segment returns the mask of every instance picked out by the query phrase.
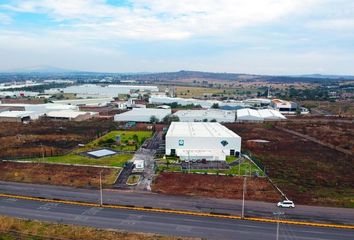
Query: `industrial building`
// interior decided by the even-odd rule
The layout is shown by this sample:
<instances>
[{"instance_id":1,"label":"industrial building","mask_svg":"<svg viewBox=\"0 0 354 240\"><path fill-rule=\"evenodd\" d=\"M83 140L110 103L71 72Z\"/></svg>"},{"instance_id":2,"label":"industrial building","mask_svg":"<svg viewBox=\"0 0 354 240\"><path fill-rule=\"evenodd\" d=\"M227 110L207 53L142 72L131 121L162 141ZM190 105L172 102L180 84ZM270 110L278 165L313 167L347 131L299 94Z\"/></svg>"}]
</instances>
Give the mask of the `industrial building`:
<instances>
[{"instance_id":1,"label":"industrial building","mask_svg":"<svg viewBox=\"0 0 354 240\"><path fill-rule=\"evenodd\" d=\"M0 122L21 122L28 121L31 119L31 115L34 113L31 111L2 111L4 112L0 112Z\"/></svg>"},{"instance_id":2,"label":"industrial building","mask_svg":"<svg viewBox=\"0 0 354 240\"><path fill-rule=\"evenodd\" d=\"M77 94L77 96L82 97L92 97L96 98L105 97L113 97L113 98L118 96L118 94L129 94L136 91L143 92L157 92L159 87L155 86L133 85L105 85L87 84L83 84L85 85L71 86L67 87L63 89L62 89L64 93L68 93Z\"/></svg>"},{"instance_id":3,"label":"industrial building","mask_svg":"<svg viewBox=\"0 0 354 240\"><path fill-rule=\"evenodd\" d=\"M295 113L298 107L298 104L294 102L282 100L280 99L273 99L271 102L271 107L278 110L279 111L285 113Z\"/></svg>"},{"instance_id":4,"label":"industrial building","mask_svg":"<svg viewBox=\"0 0 354 240\"><path fill-rule=\"evenodd\" d=\"M85 112L73 110L61 110L59 111L52 111L45 114L46 117L49 118L59 120L79 121L82 121L90 119L98 116L100 114L96 112Z\"/></svg>"},{"instance_id":5,"label":"industrial building","mask_svg":"<svg viewBox=\"0 0 354 240\"><path fill-rule=\"evenodd\" d=\"M283 120L287 118L286 117L282 115L279 111L271 109L264 109L256 110L248 108L244 108L246 109L240 109L236 111L236 122L242 122L246 121L251 122L275 121Z\"/></svg>"},{"instance_id":6,"label":"industrial building","mask_svg":"<svg viewBox=\"0 0 354 240\"><path fill-rule=\"evenodd\" d=\"M226 156L238 156L241 151L241 137L235 133L219 123L193 122L172 122L166 135L166 144L165 155L175 155L184 161L204 160L211 161L222 161L226 160Z\"/></svg>"},{"instance_id":7,"label":"industrial building","mask_svg":"<svg viewBox=\"0 0 354 240\"><path fill-rule=\"evenodd\" d=\"M184 106L191 105L200 106L203 108L211 108L214 104L218 104L219 102L220 101L212 100L205 100L186 98L174 98L166 96L156 95L151 95L151 97L149 99L149 103L152 104L171 104L175 103L179 105Z\"/></svg>"},{"instance_id":8,"label":"industrial building","mask_svg":"<svg viewBox=\"0 0 354 240\"><path fill-rule=\"evenodd\" d=\"M53 101L53 103L60 104L72 105L79 106L97 106L95 107L102 106L106 106L114 100L112 97L109 97L105 98L93 98L81 99L77 99L59 100Z\"/></svg>"},{"instance_id":9,"label":"industrial building","mask_svg":"<svg viewBox=\"0 0 354 240\"><path fill-rule=\"evenodd\" d=\"M178 117L181 122L212 122L210 121L217 122L235 122L235 119L236 115L235 111L231 111L215 109L208 109L206 110L180 110L173 114L173 115Z\"/></svg>"},{"instance_id":10,"label":"industrial building","mask_svg":"<svg viewBox=\"0 0 354 240\"><path fill-rule=\"evenodd\" d=\"M131 110L123 113L117 114L114 117L114 121L119 121L128 122L132 121L133 122L150 122L152 117L154 117L157 121L157 122L161 121L167 116L171 114L171 109L167 109L147 108L134 108Z\"/></svg>"}]
</instances>

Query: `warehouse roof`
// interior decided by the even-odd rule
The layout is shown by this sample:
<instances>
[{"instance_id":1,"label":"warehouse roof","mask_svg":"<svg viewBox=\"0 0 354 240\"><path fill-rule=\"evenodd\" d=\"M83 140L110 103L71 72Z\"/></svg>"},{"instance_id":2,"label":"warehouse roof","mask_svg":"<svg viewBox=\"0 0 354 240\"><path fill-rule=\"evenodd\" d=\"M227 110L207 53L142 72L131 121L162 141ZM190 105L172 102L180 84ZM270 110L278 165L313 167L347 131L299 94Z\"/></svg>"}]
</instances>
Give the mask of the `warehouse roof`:
<instances>
[{"instance_id":1,"label":"warehouse roof","mask_svg":"<svg viewBox=\"0 0 354 240\"><path fill-rule=\"evenodd\" d=\"M286 119L286 117L282 115L279 111L271 109L262 109L257 111L259 112L259 113L265 120L270 119Z\"/></svg>"},{"instance_id":2,"label":"warehouse roof","mask_svg":"<svg viewBox=\"0 0 354 240\"><path fill-rule=\"evenodd\" d=\"M243 109L241 109L237 110L237 119L249 119L247 118L252 119L257 119L262 120L262 117L258 111L253 109L245 108Z\"/></svg>"},{"instance_id":3,"label":"warehouse roof","mask_svg":"<svg viewBox=\"0 0 354 240\"><path fill-rule=\"evenodd\" d=\"M69 110L61 110L59 111L53 111L49 112L46 114L48 117L59 118L75 118L81 115L87 114L88 113L92 115L98 113L89 112L85 112Z\"/></svg>"},{"instance_id":4,"label":"warehouse roof","mask_svg":"<svg viewBox=\"0 0 354 240\"><path fill-rule=\"evenodd\" d=\"M5 112L0 112L0 117L10 117L8 118L12 117L14 118L19 117L23 117L28 116L34 112L31 111L3 111Z\"/></svg>"},{"instance_id":5,"label":"warehouse roof","mask_svg":"<svg viewBox=\"0 0 354 240\"><path fill-rule=\"evenodd\" d=\"M235 137L240 138L237 134L227 128L219 123L203 122L172 122L170 126L166 136L169 137L225 137Z\"/></svg>"}]
</instances>

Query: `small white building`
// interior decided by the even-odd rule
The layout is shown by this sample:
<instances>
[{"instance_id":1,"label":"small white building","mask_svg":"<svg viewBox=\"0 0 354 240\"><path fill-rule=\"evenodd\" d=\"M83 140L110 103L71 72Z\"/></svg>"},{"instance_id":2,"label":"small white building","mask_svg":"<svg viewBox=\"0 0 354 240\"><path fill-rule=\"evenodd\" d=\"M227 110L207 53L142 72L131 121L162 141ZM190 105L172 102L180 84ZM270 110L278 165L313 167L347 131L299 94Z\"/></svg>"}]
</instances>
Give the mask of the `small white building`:
<instances>
[{"instance_id":1,"label":"small white building","mask_svg":"<svg viewBox=\"0 0 354 240\"><path fill-rule=\"evenodd\" d=\"M167 109L147 108L134 108L131 110L123 113L117 114L114 117L114 121L131 122L129 121L136 122L150 122L152 117L156 118L158 122L162 121L165 117L171 114L171 109Z\"/></svg>"},{"instance_id":2,"label":"small white building","mask_svg":"<svg viewBox=\"0 0 354 240\"><path fill-rule=\"evenodd\" d=\"M142 172L144 171L145 163L144 165L144 160L135 160L133 161L134 167L133 172Z\"/></svg>"},{"instance_id":3,"label":"small white building","mask_svg":"<svg viewBox=\"0 0 354 240\"><path fill-rule=\"evenodd\" d=\"M180 159L185 161L200 160L204 159L210 161L221 161L226 160L226 156L232 155L238 156L241 151L241 137L235 133L219 123L193 122L172 122L166 135L166 147L165 151L166 155L175 155L181 158Z\"/></svg>"},{"instance_id":4,"label":"small white building","mask_svg":"<svg viewBox=\"0 0 354 240\"><path fill-rule=\"evenodd\" d=\"M280 99L273 99L271 102L271 106L275 109L281 112L286 113L295 113L298 107L298 104L294 102L282 100Z\"/></svg>"},{"instance_id":5,"label":"small white building","mask_svg":"<svg viewBox=\"0 0 354 240\"><path fill-rule=\"evenodd\" d=\"M181 122L209 122L213 121L218 122L235 122L235 118L236 114L235 111L231 111L215 109L208 109L206 110L180 110L173 114L173 115L178 117Z\"/></svg>"}]
</instances>

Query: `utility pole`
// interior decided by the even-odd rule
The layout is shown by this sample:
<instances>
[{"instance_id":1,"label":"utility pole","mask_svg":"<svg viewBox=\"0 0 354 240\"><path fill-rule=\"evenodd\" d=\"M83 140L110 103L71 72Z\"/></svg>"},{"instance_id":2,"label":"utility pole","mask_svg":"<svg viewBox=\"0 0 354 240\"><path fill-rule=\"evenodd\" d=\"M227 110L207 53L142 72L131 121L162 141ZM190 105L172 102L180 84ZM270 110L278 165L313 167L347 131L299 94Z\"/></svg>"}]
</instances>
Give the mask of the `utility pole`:
<instances>
[{"instance_id":1,"label":"utility pole","mask_svg":"<svg viewBox=\"0 0 354 240\"><path fill-rule=\"evenodd\" d=\"M241 158L239 158L238 162L239 160L238 167L238 174L240 177L240 168L241 162Z\"/></svg>"},{"instance_id":2,"label":"utility pole","mask_svg":"<svg viewBox=\"0 0 354 240\"><path fill-rule=\"evenodd\" d=\"M103 204L103 197L102 182L102 171L104 170L101 170L100 173L100 205L102 208Z\"/></svg>"},{"instance_id":3,"label":"utility pole","mask_svg":"<svg viewBox=\"0 0 354 240\"><path fill-rule=\"evenodd\" d=\"M279 223L280 225L279 220L280 215L282 215L285 213L283 212L273 212L273 215L275 215L277 220L276 236L276 240L279 240Z\"/></svg>"},{"instance_id":4,"label":"utility pole","mask_svg":"<svg viewBox=\"0 0 354 240\"><path fill-rule=\"evenodd\" d=\"M244 177L243 188L243 195L242 206L242 210L241 219L244 219L244 213L245 199L246 185L246 179L248 178Z\"/></svg>"}]
</instances>

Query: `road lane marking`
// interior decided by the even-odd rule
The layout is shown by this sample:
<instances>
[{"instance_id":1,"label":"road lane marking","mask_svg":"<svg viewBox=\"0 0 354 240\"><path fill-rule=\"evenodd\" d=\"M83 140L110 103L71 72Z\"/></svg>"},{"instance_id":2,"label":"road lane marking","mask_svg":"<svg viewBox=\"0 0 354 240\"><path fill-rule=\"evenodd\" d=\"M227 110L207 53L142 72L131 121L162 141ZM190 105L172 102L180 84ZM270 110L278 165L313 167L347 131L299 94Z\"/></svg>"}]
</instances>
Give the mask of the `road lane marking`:
<instances>
[{"instance_id":1,"label":"road lane marking","mask_svg":"<svg viewBox=\"0 0 354 240\"><path fill-rule=\"evenodd\" d=\"M238 220L241 220L241 217L236 215L226 215L222 214L210 213L197 212L181 210L163 209L148 207L127 206L121 205L109 205L109 204L101 206L99 204L86 202L81 202L65 200L57 199L49 199L37 197L33 197L17 195L7 194L1 194L0 192L0 197L18 199L25 200L38 201L43 202L74 205L90 207L95 208L104 208L119 209L139 211L165 213L173 214L188 215L202 217L209 217ZM317 227L335 228L348 229L354 229L354 225L350 225L338 224L307 222L303 221L287 220L279 220L266 218L250 217L245 217L244 220L253 221L273 223L278 223L287 224L308 226Z\"/></svg>"}]
</instances>

